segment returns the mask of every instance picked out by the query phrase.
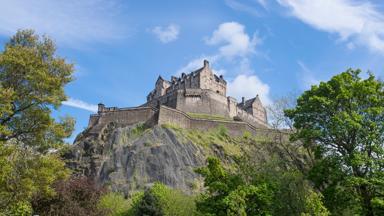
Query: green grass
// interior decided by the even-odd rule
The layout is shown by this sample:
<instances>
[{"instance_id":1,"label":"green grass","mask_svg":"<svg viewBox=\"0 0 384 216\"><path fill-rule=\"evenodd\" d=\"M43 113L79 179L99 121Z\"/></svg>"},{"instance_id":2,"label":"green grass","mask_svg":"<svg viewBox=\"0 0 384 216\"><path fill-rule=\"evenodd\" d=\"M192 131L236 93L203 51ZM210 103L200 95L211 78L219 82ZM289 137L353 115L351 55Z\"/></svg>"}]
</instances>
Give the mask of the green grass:
<instances>
[{"instance_id":1,"label":"green grass","mask_svg":"<svg viewBox=\"0 0 384 216\"><path fill-rule=\"evenodd\" d=\"M202 119L215 120L232 121L234 120L232 119L231 118L219 115L215 115L200 113L189 113L191 112L187 113L191 118Z\"/></svg>"}]
</instances>

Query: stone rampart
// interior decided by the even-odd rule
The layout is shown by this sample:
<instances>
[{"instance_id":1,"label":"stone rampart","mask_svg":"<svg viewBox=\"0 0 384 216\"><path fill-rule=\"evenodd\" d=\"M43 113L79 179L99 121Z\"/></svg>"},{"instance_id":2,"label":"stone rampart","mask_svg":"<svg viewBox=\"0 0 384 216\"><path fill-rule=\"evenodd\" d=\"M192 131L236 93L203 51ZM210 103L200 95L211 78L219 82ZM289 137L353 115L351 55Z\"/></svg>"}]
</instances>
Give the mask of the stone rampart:
<instances>
[{"instance_id":1,"label":"stone rampart","mask_svg":"<svg viewBox=\"0 0 384 216\"><path fill-rule=\"evenodd\" d=\"M192 118L186 113L182 111L170 108L166 106L160 106L159 110L158 121L158 125L167 124L173 124L178 126L182 128L191 129L195 129L204 131L221 126L223 126L227 128L230 135L235 136L239 136L243 135L245 131L248 131L255 135L268 136L269 138L272 134L274 136L278 133L283 133L278 131L266 128L257 128L250 124L246 122L230 121L221 120L203 119Z\"/></svg>"},{"instance_id":2,"label":"stone rampart","mask_svg":"<svg viewBox=\"0 0 384 216\"><path fill-rule=\"evenodd\" d=\"M91 115L90 118L88 127L91 133L98 133L102 127L111 122L120 125L131 125L136 124L141 122L151 126L157 123L157 116L158 110L152 107L139 107L135 108L125 108L117 109L106 108L105 111L101 112Z\"/></svg>"},{"instance_id":3,"label":"stone rampart","mask_svg":"<svg viewBox=\"0 0 384 216\"><path fill-rule=\"evenodd\" d=\"M201 113L215 115L229 116L227 105L227 99L224 95L217 94L207 89L186 89L184 90L179 90L177 96L177 104L175 108L182 111L186 112Z\"/></svg>"}]
</instances>

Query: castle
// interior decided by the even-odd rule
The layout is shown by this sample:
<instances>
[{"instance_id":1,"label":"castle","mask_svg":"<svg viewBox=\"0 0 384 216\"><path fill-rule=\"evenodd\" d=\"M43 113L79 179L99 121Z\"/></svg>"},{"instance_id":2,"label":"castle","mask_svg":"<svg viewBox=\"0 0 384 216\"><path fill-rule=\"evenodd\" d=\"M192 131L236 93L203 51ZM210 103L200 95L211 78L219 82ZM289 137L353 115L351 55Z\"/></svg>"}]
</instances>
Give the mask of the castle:
<instances>
[{"instance_id":1,"label":"castle","mask_svg":"<svg viewBox=\"0 0 384 216\"><path fill-rule=\"evenodd\" d=\"M246 130L250 130L260 128L268 128L266 110L263 106L258 96L247 100L243 97L241 102L238 103L234 97L226 96L227 84L222 75L218 76L214 74L207 61L205 59L202 67L188 74L182 73L181 77L172 76L170 81L166 80L159 76L155 84L155 88L148 94L146 103L137 107L129 108L106 107L102 104L99 104L97 114L91 115L88 127L96 132L101 128L110 122L125 125L130 125L143 122L149 125L160 124L175 124L185 128L208 129L220 125L225 125L234 134L239 134Z\"/></svg>"}]
</instances>

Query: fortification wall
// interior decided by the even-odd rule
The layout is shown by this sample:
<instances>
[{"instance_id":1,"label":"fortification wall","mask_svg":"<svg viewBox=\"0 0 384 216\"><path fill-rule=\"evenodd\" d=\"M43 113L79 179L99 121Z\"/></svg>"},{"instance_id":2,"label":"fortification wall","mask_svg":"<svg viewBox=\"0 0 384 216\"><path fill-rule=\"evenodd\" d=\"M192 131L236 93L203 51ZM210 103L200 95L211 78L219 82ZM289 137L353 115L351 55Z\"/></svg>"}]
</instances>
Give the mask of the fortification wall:
<instances>
[{"instance_id":1,"label":"fortification wall","mask_svg":"<svg viewBox=\"0 0 384 216\"><path fill-rule=\"evenodd\" d=\"M245 111L239 108L237 108L237 117L238 117L242 120L251 124L257 127L268 127L268 125L262 119L252 115Z\"/></svg>"},{"instance_id":2,"label":"fortification wall","mask_svg":"<svg viewBox=\"0 0 384 216\"><path fill-rule=\"evenodd\" d=\"M276 134L282 134L278 131L269 129L261 125L254 125L247 122L232 121L205 119L192 118L185 112L162 105L157 109L150 107L125 108L119 109L114 107L110 108L105 108L104 111L97 114L91 115L88 127L91 130L88 132L98 134L104 126L111 122L112 122L118 125L131 125L139 123L145 123L150 126L157 124L161 125L164 124L172 124L177 125L182 128L191 129L195 129L204 131L221 126L223 126L227 128L230 135L235 136L239 136L243 135L245 131L248 131L255 135L260 135L264 137L276 137Z\"/></svg>"},{"instance_id":3,"label":"fortification wall","mask_svg":"<svg viewBox=\"0 0 384 216\"><path fill-rule=\"evenodd\" d=\"M183 90L179 90L177 93L177 104L175 108L182 111L186 112L201 113L216 115L229 116L227 105L227 98L224 96L211 91L212 90L194 89L187 89Z\"/></svg>"},{"instance_id":4,"label":"fortification wall","mask_svg":"<svg viewBox=\"0 0 384 216\"><path fill-rule=\"evenodd\" d=\"M186 113L182 111L173 109L165 106L160 106L158 118L158 125L167 124L173 124L183 128L190 129L195 129L204 131L221 126L223 126L227 128L230 135L235 136L239 136L243 135L245 131L248 131L255 135L269 136L273 135L274 137L278 131L273 130L266 128L257 128L253 126L246 122L226 121L222 120L200 119L192 118Z\"/></svg>"},{"instance_id":5,"label":"fortification wall","mask_svg":"<svg viewBox=\"0 0 384 216\"><path fill-rule=\"evenodd\" d=\"M91 128L90 132L98 133L102 127L111 122L122 125L131 125L136 124L142 122L147 124L151 126L157 123L157 110L151 107L139 107L135 108L126 108L109 110L101 112L97 114L91 115L89 122L88 128Z\"/></svg>"}]
</instances>

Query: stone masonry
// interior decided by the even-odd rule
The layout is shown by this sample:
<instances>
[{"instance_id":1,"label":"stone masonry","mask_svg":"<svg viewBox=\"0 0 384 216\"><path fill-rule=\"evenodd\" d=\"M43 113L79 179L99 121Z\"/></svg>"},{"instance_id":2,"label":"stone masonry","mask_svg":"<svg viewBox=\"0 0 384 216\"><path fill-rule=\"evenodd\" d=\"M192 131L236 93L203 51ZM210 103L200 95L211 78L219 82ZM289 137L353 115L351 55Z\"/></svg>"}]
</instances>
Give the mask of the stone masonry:
<instances>
[{"instance_id":1,"label":"stone masonry","mask_svg":"<svg viewBox=\"0 0 384 216\"><path fill-rule=\"evenodd\" d=\"M222 75L218 76L213 73L206 59L202 67L188 74L182 73L181 77L172 76L170 81L166 80L159 76L155 84L155 88L148 94L146 103L140 106L133 108L128 108L106 107L102 104L99 104L98 114L91 115L89 123L89 128L96 130L109 122L119 123L123 125L129 125L141 122L151 125L160 123L159 118L162 122L172 123L173 119L168 110L174 110L175 116L177 111L182 112L189 120L194 119L187 114L205 114L201 116L220 116L226 119L232 119L235 124L243 122L255 128L268 128L266 110L263 106L258 95L255 97L247 100L243 97L241 102L237 102L235 98L226 95L226 86L227 84ZM159 117L161 110L168 107L167 115ZM229 124L228 121L223 121L223 124ZM239 125L239 130L244 127ZM181 123L176 121L175 124ZM203 121L199 118L199 122Z\"/></svg>"}]
</instances>

